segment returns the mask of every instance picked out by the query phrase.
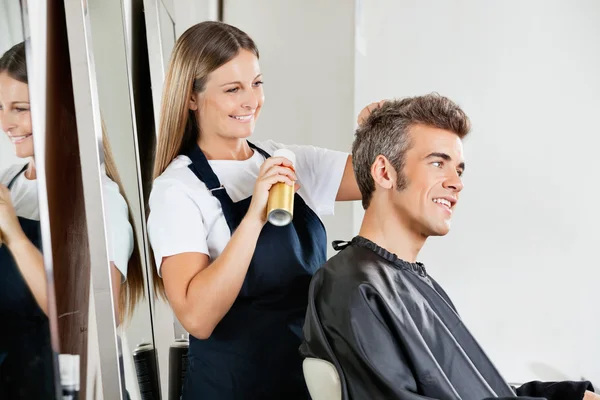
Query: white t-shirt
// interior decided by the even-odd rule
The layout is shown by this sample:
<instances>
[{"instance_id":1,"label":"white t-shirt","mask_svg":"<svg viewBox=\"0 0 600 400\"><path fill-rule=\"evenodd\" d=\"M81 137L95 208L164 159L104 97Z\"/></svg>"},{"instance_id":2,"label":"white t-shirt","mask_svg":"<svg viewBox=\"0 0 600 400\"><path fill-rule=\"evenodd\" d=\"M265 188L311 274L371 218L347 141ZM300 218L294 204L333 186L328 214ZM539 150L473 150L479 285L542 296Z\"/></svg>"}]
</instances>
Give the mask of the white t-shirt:
<instances>
[{"instance_id":1,"label":"white t-shirt","mask_svg":"<svg viewBox=\"0 0 600 400\"><path fill-rule=\"evenodd\" d=\"M105 216L107 236L107 243L109 255L109 260L113 262L122 275L122 281L126 280L129 259L133 253L134 243L133 230L129 220L129 210L124 197L120 194L118 185L106 175L104 164L102 164L101 169L102 192L104 203Z\"/></svg>"},{"instance_id":2,"label":"white t-shirt","mask_svg":"<svg viewBox=\"0 0 600 400\"><path fill-rule=\"evenodd\" d=\"M181 155L174 159L164 172L154 182L149 201L150 214L148 221L148 233L159 274L163 257L189 252L196 252L206 254L213 260L221 254L230 239L230 231L222 211L220 202L196 176L188 167L191 161L187 156ZM255 143L270 155L279 148L287 148L296 154L295 172L300 186L298 193L312 210L319 216L332 215L334 211L334 204L349 154L311 146L285 145L269 141ZM233 201L238 202L252 195L260 167L265 159L258 151L254 151L253 156L244 161L226 160L209 160L209 164Z\"/></svg>"},{"instance_id":3,"label":"white t-shirt","mask_svg":"<svg viewBox=\"0 0 600 400\"><path fill-rule=\"evenodd\" d=\"M0 173L0 184L8 186L11 180L18 174L19 174L10 190L12 202L17 216L31 220L40 221L39 213L38 194L37 181L27 179L24 173L19 173L26 164L27 163L15 164Z\"/></svg>"}]
</instances>

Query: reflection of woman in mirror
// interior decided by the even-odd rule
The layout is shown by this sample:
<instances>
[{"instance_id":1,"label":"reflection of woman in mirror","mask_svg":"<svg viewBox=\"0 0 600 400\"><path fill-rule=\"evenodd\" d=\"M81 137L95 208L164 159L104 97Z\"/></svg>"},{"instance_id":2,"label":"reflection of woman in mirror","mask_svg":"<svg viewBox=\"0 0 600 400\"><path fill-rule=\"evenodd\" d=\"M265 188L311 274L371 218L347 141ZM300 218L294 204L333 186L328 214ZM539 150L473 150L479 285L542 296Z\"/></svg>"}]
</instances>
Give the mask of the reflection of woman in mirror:
<instances>
[{"instance_id":1,"label":"reflection of woman in mirror","mask_svg":"<svg viewBox=\"0 0 600 400\"><path fill-rule=\"evenodd\" d=\"M17 157L28 161L10 167L0 173L0 234L2 242L0 249L0 317L3 325L0 331L0 398L50 398L53 394L52 384L53 372L49 330L47 316L47 292L45 271L41 252L41 241L33 139L24 43L19 43L7 51L0 59L0 121L2 129L13 143Z\"/></svg>"},{"instance_id":2,"label":"reflection of woman in mirror","mask_svg":"<svg viewBox=\"0 0 600 400\"><path fill-rule=\"evenodd\" d=\"M108 252L113 293L113 301L116 320L118 325L132 317L137 302L144 297L144 279L139 249L131 211L121 181L115 162L103 118L102 121L102 138L104 153L104 162L101 166L101 178L106 227ZM123 326L121 325L117 335L119 351L119 362L123 371L124 366L123 353L130 354L127 338L123 333ZM129 398L128 388L122 374L123 398ZM94 375L93 379L99 379L100 375L92 373L89 368L87 372ZM100 358L97 352L95 357ZM88 392L91 397L93 392ZM92 388L95 385L87 385ZM98 381L96 386L101 385Z\"/></svg>"},{"instance_id":3,"label":"reflection of woman in mirror","mask_svg":"<svg viewBox=\"0 0 600 400\"><path fill-rule=\"evenodd\" d=\"M109 258L111 265L111 273L114 301L119 322L125 318L131 317L137 302L144 297L144 280L140 253L131 212L113 156L109 140L107 136L104 122L102 119L102 139L104 151L104 163L102 170L102 186L105 211L107 236L108 240Z\"/></svg>"},{"instance_id":4,"label":"reflection of woman in mirror","mask_svg":"<svg viewBox=\"0 0 600 400\"><path fill-rule=\"evenodd\" d=\"M190 334L189 365L183 391L183 399L309 399L304 382L298 348L300 344L311 276L326 261L326 233L319 216L332 214L335 200L358 200L360 196L348 154L309 146L286 146L270 141L252 144L246 140L252 134L264 100L257 48L251 38L237 28L219 22L203 22L187 30L176 43L165 80L153 188L150 198L148 229L157 267L168 299L178 319ZM280 228L266 222L266 206L271 186L279 181L292 185L297 181L293 222ZM270 156L279 148L291 149L297 159L292 171L288 159Z\"/></svg>"}]
</instances>

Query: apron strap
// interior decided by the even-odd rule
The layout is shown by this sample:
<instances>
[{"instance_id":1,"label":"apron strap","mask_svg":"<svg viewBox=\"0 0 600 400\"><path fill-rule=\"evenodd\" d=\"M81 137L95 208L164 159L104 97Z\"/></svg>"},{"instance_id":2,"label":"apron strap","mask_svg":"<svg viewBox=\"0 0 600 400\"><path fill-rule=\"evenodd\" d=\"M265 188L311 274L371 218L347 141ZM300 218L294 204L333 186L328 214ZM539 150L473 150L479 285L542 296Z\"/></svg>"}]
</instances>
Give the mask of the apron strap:
<instances>
[{"instance_id":1,"label":"apron strap","mask_svg":"<svg viewBox=\"0 0 600 400\"><path fill-rule=\"evenodd\" d=\"M192 171L201 181L205 183L209 190L212 192L213 190L223 188L218 178L210 166L206 157L202 151L196 143L188 154L188 156L192 162L189 167Z\"/></svg>"},{"instance_id":2,"label":"apron strap","mask_svg":"<svg viewBox=\"0 0 600 400\"><path fill-rule=\"evenodd\" d=\"M188 166L200 181L204 182L209 190L221 203L221 208L232 235L237 226L235 222L233 202L211 167L206 157L198 145L196 144L188 154L189 159L193 162ZM249 146L267 158L271 156L263 150L248 141Z\"/></svg>"},{"instance_id":3,"label":"apron strap","mask_svg":"<svg viewBox=\"0 0 600 400\"><path fill-rule=\"evenodd\" d=\"M253 149L259 152L266 159L271 157L267 152L248 141L249 146Z\"/></svg>"},{"instance_id":4,"label":"apron strap","mask_svg":"<svg viewBox=\"0 0 600 400\"><path fill-rule=\"evenodd\" d=\"M17 178L27 169L29 164L25 164L21 170L13 177L7 186L8 189L10 190L14 184Z\"/></svg>"}]
</instances>

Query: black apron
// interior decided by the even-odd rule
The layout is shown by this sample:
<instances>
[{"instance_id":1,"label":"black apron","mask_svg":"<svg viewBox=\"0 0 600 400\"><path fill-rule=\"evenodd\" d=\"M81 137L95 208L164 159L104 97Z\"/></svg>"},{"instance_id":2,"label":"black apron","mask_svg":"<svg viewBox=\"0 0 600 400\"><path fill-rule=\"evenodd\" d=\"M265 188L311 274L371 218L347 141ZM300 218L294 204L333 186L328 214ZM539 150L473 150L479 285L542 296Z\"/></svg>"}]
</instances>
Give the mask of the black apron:
<instances>
[{"instance_id":1,"label":"black apron","mask_svg":"<svg viewBox=\"0 0 600 400\"><path fill-rule=\"evenodd\" d=\"M11 254L6 245L1 245L0 250L0 320L2 324L0 331L0 399L52 399L55 395L53 382L54 376L49 326L47 317L39 307L34 297L22 276ZM28 239L41 251L41 238L39 221L18 217L21 226ZM18 176L26 170L26 166L9 182L8 189L12 187Z\"/></svg>"},{"instance_id":2,"label":"black apron","mask_svg":"<svg viewBox=\"0 0 600 400\"><path fill-rule=\"evenodd\" d=\"M182 399L232 400L257 399L265 400L274 399L280 400L309 399L302 372L302 362L298 349L301 343L302 329L307 306L309 284L312 276L326 260L326 231L321 221L297 193L294 200L294 217L292 223L284 227L277 227L267 223L262 229L245 279L239 295L229 311L216 327L209 339L200 340L190 336L189 367L185 380ZM219 200L231 234L236 229L249 208L251 196L235 204L220 183L200 148L196 146L188 155L192 161L189 167ZM271 157L265 151L249 143L251 147L267 158Z\"/></svg>"}]
</instances>

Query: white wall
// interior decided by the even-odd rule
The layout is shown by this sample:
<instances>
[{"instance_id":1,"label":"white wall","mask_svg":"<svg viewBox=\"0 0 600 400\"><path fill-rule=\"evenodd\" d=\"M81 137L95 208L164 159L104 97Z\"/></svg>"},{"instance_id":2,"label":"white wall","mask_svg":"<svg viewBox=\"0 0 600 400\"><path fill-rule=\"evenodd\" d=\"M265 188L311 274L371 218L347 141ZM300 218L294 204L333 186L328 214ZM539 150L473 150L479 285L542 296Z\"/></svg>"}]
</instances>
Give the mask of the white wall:
<instances>
[{"instance_id":1,"label":"white wall","mask_svg":"<svg viewBox=\"0 0 600 400\"><path fill-rule=\"evenodd\" d=\"M23 40L23 33L20 6L17 2L10 0L0 0L0 57L14 45ZM23 163L23 161L15 156L14 147L4 132L0 128L0 172L16 163Z\"/></svg>"},{"instance_id":2,"label":"white wall","mask_svg":"<svg viewBox=\"0 0 600 400\"><path fill-rule=\"evenodd\" d=\"M252 139L257 140L272 139L279 142L291 144L307 144L350 152L355 123L354 96L354 3L343 0L328 1L310 0L298 2L227 0L225 4L224 20L248 33L259 47L261 71L264 77L265 104ZM328 235L328 241L352 238L353 203L337 203L335 216L323 218ZM334 254L328 242L329 255Z\"/></svg>"},{"instance_id":3,"label":"white wall","mask_svg":"<svg viewBox=\"0 0 600 400\"><path fill-rule=\"evenodd\" d=\"M2 171L14 164L19 163L25 163L26 161L15 156L14 146L11 142L7 137L4 131L0 130L0 171Z\"/></svg>"},{"instance_id":4,"label":"white wall","mask_svg":"<svg viewBox=\"0 0 600 400\"><path fill-rule=\"evenodd\" d=\"M365 65L357 84L358 103L437 91L459 102L472 119L474 129L464 145L467 167L464 189L449 237L431 240L421 255L430 273L446 288L471 330L509 381L587 377L600 385L600 266L598 260L600 210L594 202L598 197L598 149L600 145L600 130L597 117L600 109L600 3L594 0L566 1L531 0L526 2L480 1L439 2L410 0L364 1L367 43Z\"/></svg>"}]
</instances>

